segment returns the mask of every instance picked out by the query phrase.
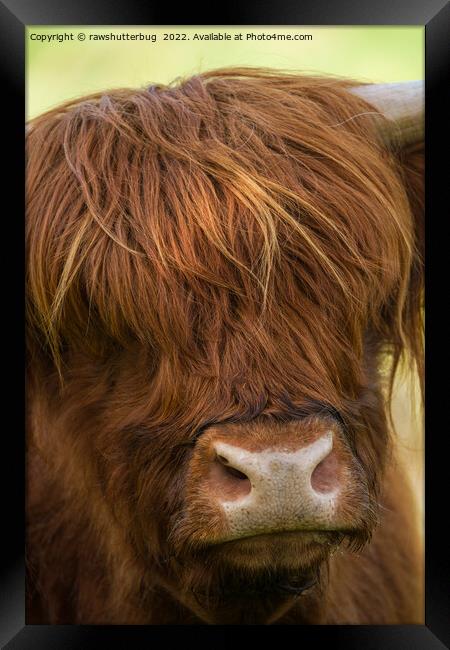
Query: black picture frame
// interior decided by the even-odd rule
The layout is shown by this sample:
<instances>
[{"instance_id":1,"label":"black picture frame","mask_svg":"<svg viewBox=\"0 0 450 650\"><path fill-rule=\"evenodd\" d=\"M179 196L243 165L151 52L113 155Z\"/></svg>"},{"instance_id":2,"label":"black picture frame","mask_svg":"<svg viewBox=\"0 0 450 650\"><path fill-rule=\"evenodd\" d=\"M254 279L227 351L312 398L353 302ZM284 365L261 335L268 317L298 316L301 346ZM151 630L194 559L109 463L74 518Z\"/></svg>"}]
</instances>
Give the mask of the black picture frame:
<instances>
[{"instance_id":1,"label":"black picture frame","mask_svg":"<svg viewBox=\"0 0 450 650\"><path fill-rule=\"evenodd\" d=\"M447 185L448 156L445 135L448 58L450 27L450 8L444 0L380 0L375 3L364 0L343 0L334 3L324 0L262 2L238 7L232 2L215 15L191 5L180 10L141 0L79 0L75 3L67 0L3 0L0 4L0 60L3 96L2 107L6 114L3 120L4 189L2 193L4 236L1 258L5 262L3 291L4 323L11 329L3 336L4 348L14 350L4 371L4 409L13 416L3 432L3 505L2 566L0 597L0 642L9 650L25 648L97 648L111 645L143 647L160 636L163 644L171 644L174 627L152 626L25 626L24 513L25 442L23 416L26 404L23 388L23 330L19 324L24 322L23 297L23 228L25 65L25 26L30 25L306 25L425 25L426 59L426 204L428 229L426 247L427 323L426 352L427 356L426 427L425 443L426 451L426 624L421 626L301 626L294 631L298 646L323 643L348 649L436 649L450 647L450 582L448 537L445 530L449 491L447 487L448 463L446 452L446 406L448 399L444 368L444 314L437 311L445 294L440 287L445 275L446 254L438 250L445 240L441 234L447 219L449 202L443 195ZM219 636L215 627L196 626L191 633L195 639L216 637L227 644L235 639L233 627L222 627ZM284 626L264 631L268 643L285 632ZM6 197L13 198L6 211Z\"/></svg>"}]
</instances>

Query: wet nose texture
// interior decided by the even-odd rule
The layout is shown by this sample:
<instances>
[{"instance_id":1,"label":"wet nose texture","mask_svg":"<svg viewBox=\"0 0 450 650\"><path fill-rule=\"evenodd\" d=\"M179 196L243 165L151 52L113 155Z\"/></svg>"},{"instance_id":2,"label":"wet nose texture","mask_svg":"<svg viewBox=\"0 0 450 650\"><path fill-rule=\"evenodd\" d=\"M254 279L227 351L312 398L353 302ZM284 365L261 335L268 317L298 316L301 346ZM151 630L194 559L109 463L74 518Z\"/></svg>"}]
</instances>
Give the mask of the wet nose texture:
<instances>
[{"instance_id":1,"label":"wet nose texture","mask_svg":"<svg viewBox=\"0 0 450 650\"><path fill-rule=\"evenodd\" d=\"M251 451L220 441L214 442L215 458L210 469L210 484L214 498L218 501L225 512L229 529L233 537L246 536L283 530L309 529L320 527L327 528L332 521L336 508L339 489L339 465L337 457L333 450L333 433L329 431L310 444L295 451L278 450L274 448L257 451Z\"/></svg>"}]
</instances>

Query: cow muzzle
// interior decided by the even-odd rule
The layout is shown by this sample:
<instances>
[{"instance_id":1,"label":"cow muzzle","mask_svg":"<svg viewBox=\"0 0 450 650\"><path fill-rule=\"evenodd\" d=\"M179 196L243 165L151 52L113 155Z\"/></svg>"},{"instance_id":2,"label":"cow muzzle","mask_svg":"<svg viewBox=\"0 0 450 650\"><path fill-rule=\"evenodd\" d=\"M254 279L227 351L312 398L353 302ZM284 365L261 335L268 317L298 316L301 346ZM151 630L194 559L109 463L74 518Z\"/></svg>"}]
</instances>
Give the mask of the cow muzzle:
<instances>
[{"instance_id":1,"label":"cow muzzle","mask_svg":"<svg viewBox=\"0 0 450 650\"><path fill-rule=\"evenodd\" d=\"M317 532L343 530L352 526L353 515L358 515L367 498L367 490L364 484L361 469L345 441L339 426L328 423L287 425L285 430L280 425L270 432L266 430L253 431L241 436L238 427L227 433L219 427L212 430L198 445L191 460L191 506L196 503L199 520L205 520L209 512L213 513L207 526L209 540L214 543L276 533L303 531ZM194 517L196 512L190 508Z\"/></svg>"},{"instance_id":2,"label":"cow muzzle","mask_svg":"<svg viewBox=\"0 0 450 650\"><path fill-rule=\"evenodd\" d=\"M340 489L335 455L333 456L333 433L329 431L314 442L295 451L283 451L276 447L253 452L224 442L215 442L214 447L216 455L210 469L209 484L217 502L223 508L231 537L254 535L281 530L294 530L299 527L326 527L333 521Z\"/></svg>"}]
</instances>

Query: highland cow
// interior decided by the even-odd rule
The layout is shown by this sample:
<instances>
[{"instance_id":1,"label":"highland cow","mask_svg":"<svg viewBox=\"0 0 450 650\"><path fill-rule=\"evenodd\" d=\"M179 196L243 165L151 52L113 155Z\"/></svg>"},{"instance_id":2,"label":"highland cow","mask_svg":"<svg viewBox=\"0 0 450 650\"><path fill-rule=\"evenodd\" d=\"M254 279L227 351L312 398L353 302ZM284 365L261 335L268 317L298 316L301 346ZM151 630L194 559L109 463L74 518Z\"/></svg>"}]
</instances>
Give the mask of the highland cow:
<instances>
[{"instance_id":1,"label":"highland cow","mask_svg":"<svg viewBox=\"0 0 450 650\"><path fill-rule=\"evenodd\" d=\"M395 436L389 415L393 377L404 358L422 372L423 214L423 136L421 84L358 85L351 81L254 69L222 69L194 76L174 85L114 90L67 103L29 122L27 137L27 338L28 345L27 566L27 623L136 624L406 624L423 622L421 545L413 516L415 503L395 454Z\"/></svg>"}]
</instances>

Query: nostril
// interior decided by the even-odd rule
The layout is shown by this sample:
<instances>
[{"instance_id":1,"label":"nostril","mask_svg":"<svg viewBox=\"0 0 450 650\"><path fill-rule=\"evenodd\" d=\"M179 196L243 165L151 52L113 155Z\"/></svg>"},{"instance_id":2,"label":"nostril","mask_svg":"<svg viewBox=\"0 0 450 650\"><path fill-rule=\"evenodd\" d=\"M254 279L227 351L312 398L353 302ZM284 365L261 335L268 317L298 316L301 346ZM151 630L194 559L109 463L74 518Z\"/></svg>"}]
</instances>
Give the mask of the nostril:
<instances>
[{"instance_id":1,"label":"nostril","mask_svg":"<svg viewBox=\"0 0 450 650\"><path fill-rule=\"evenodd\" d=\"M231 465L226 457L220 455L216 455L214 460L210 466L210 486L219 499L225 501L232 501L243 498L251 492L251 483L247 475Z\"/></svg>"},{"instance_id":2,"label":"nostril","mask_svg":"<svg viewBox=\"0 0 450 650\"><path fill-rule=\"evenodd\" d=\"M316 466L311 476L311 485L314 491L322 493L326 493L332 491L338 486L339 478L338 474L339 470L339 464L335 453L331 452Z\"/></svg>"},{"instance_id":3,"label":"nostril","mask_svg":"<svg viewBox=\"0 0 450 650\"><path fill-rule=\"evenodd\" d=\"M223 456L217 455L216 459L222 466L227 473L231 476L238 479L243 480L249 480L247 476L244 473L230 465L228 460Z\"/></svg>"}]
</instances>

